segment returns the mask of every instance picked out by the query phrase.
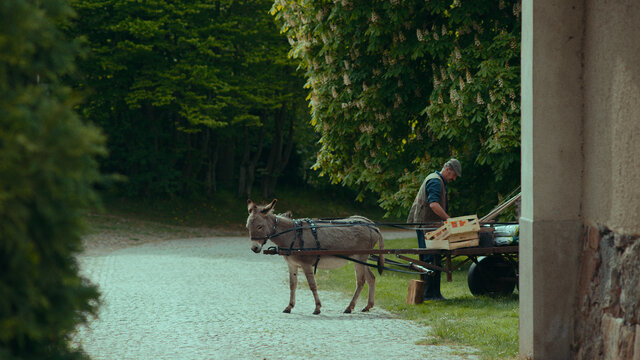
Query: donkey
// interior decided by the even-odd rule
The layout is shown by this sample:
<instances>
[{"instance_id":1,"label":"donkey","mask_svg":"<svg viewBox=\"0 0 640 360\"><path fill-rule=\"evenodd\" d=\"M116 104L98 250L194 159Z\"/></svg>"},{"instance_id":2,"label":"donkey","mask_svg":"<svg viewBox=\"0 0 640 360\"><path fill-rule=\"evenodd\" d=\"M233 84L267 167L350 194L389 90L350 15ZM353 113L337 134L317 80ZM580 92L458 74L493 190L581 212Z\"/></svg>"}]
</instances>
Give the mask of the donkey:
<instances>
[{"instance_id":1,"label":"donkey","mask_svg":"<svg viewBox=\"0 0 640 360\"><path fill-rule=\"evenodd\" d=\"M377 243L380 249L384 248L383 238L378 228L371 225L362 225L331 227L316 227L317 238L305 224L305 229L297 231L292 229L297 226L291 217L273 214L276 198L271 203L265 206L258 206L250 200L247 201L249 215L246 226L251 238L251 250L257 254L269 239L281 248L319 248L333 250L372 249ZM302 268L315 300L315 309L313 314L320 314L321 305L314 274L314 267L322 269L334 269L345 265L347 260L332 256L298 255L284 256L288 266L290 285L290 302L283 312L290 313L295 304L295 294L298 280L297 273L298 269ZM368 303L361 311L367 312L374 306L375 278L371 270L365 265L354 262L356 277L356 288L352 299L344 313L352 313L365 282L368 284ZM371 220L360 216L352 216L338 221L345 222L353 222L374 224ZM364 262L369 258L367 254L353 254L351 258ZM380 256L378 262L378 270L381 274L384 264L384 257ZM298 231L302 231L302 235L295 235Z\"/></svg>"}]
</instances>

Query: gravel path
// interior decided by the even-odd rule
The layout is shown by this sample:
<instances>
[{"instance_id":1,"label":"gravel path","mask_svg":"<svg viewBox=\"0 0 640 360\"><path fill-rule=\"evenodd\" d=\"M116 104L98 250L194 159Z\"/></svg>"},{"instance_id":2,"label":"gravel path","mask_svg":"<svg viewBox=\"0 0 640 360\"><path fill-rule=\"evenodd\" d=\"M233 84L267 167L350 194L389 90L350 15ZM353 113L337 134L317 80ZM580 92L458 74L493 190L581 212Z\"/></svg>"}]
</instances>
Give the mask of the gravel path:
<instances>
[{"instance_id":1,"label":"gravel path","mask_svg":"<svg viewBox=\"0 0 640 360\"><path fill-rule=\"evenodd\" d=\"M303 275L300 280L296 306L290 315L281 312L288 302L288 277L285 262L274 256L251 254L247 237L216 237L154 242L110 251L90 251L79 257L82 273L99 286L103 296L100 317L78 332L76 339L94 359L181 359L464 359L477 358L472 348L415 345L427 336L428 329L413 322L395 318L392 314L377 308L368 313L342 314L350 299L342 294L324 291L320 282L319 291L323 306L321 315L312 315L314 302ZM366 301L366 292L358 303L359 309Z\"/></svg>"}]
</instances>

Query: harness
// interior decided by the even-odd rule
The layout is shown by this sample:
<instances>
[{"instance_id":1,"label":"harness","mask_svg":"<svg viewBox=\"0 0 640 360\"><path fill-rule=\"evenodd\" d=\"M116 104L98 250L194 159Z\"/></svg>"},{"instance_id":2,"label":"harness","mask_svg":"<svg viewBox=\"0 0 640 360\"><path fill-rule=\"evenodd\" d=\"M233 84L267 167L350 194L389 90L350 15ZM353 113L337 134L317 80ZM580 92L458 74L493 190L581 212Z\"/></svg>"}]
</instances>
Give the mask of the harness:
<instances>
[{"instance_id":1,"label":"harness","mask_svg":"<svg viewBox=\"0 0 640 360\"><path fill-rule=\"evenodd\" d=\"M316 225L312 219L306 218L308 219L301 220L293 219L295 232L294 240L290 243L289 249L292 250L297 239L299 239L300 248L304 248L303 232L304 228L301 222L307 222L311 231L313 236L316 243L316 250L322 250L318 237ZM314 264L314 275L317 271L317 267L321 256L318 255Z\"/></svg>"}]
</instances>

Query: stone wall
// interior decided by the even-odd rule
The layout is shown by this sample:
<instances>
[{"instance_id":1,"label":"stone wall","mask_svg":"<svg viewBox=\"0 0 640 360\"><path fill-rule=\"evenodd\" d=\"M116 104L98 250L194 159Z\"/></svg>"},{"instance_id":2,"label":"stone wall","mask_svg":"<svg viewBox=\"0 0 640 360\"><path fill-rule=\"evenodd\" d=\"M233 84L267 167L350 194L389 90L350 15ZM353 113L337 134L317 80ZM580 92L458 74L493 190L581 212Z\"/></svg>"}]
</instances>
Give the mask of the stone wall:
<instances>
[{"instance_id":1,"label":"stone wall","mask_svg":"<svg viewBox=\"0 0 640 360\"><path fill-rule=\"evenodd\" d=\"M617 234L604 227L586 226L582 255L572 346L574 359L627 359L640 360L640 285L640 267L638 263L640 256L640 237Z\"/></svg>"}]
</instances>

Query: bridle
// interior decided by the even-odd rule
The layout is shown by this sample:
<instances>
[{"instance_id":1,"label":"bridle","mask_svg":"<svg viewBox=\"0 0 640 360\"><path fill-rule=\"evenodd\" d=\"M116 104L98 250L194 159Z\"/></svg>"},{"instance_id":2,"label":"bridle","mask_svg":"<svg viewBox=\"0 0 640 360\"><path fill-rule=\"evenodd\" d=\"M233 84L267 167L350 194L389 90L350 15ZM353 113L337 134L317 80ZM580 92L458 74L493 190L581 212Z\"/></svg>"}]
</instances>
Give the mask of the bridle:
<instances>
[{"instance_id":1,"label":"bridle","mask_svg":"<svg viewBox=\"0 0 640 360\"><path fill-rule=\"evenodd\" d=\"M268 240L272 238L273 237L278 236L283 233L278 233L277 230L278 222L278 218L276 215L272 233L263 237L257 237L251 236L251 240L254 241L262 241L262 246L264 246Z\"/></svg>"}]
</instances>

